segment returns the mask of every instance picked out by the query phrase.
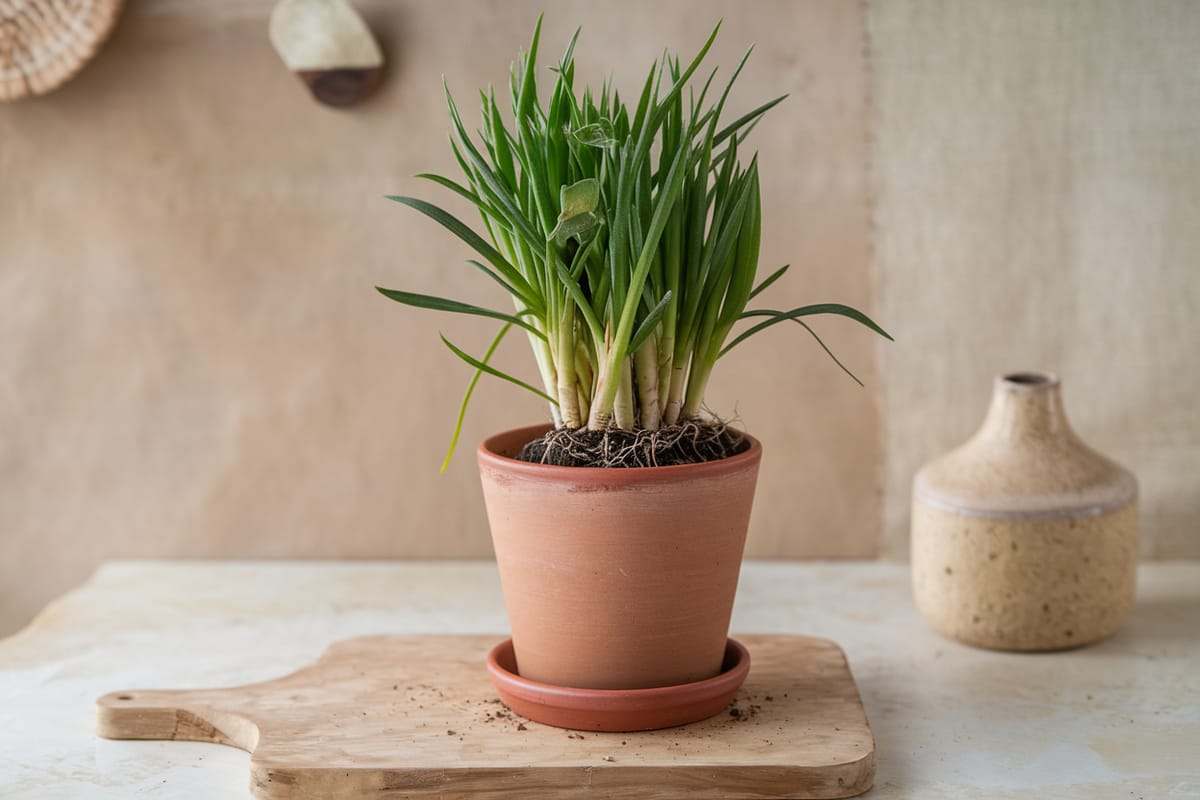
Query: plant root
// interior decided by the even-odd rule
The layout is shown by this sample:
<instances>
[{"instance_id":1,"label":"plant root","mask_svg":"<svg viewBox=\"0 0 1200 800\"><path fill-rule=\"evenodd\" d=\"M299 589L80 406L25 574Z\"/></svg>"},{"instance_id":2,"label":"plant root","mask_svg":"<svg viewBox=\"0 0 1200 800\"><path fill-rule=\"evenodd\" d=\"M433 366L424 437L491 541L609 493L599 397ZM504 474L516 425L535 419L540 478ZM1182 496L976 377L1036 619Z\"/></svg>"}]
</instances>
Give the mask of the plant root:
<instances>
[{"instance_id":1,"label":"plant root","mask_svg":"<svg viewBox=\"0 0 1200 800\"><path fill-rule=\"evenodd\" d=\"M593 431L586 429L557 428L524 446L517 458L522 461L562 466L613 468L629 468L682 465L718 460L746 451L750 446L750 441L744 434L721 421L700 422L692 421L655 430L629 430L610 428L604 431Z\"/></svg>"}]
</instances>

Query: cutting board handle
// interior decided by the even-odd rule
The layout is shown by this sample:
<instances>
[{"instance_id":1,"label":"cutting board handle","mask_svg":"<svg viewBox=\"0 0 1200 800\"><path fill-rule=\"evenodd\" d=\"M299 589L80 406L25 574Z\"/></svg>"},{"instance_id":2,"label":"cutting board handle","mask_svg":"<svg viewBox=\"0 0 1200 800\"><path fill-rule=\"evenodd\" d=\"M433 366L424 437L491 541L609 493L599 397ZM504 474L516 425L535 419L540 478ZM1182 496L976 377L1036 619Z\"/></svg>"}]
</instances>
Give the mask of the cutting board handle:
<instances>
[{"instance_id":1,"label":"cutting board handle","mask_svg":"<svg viewBox=\"0 0 1200 800\"><path fill-rule=\"evenodd\" d=\"M253 753L259 739L259 727L248 718L214 707L212 693L204 691L144 690L126 690L105 695L97 701L99 736L112 739L143 739L209 742L230 745Z\"/></svg>"}]
</instances>

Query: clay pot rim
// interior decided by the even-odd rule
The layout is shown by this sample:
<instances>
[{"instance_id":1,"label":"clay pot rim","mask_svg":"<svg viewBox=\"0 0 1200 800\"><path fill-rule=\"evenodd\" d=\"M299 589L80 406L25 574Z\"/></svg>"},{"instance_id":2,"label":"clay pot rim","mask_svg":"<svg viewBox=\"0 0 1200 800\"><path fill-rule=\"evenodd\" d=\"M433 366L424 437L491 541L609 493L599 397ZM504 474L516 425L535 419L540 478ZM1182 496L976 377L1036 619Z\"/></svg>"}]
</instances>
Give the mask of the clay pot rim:
<instances>
[{"instance_id":1,"label":"clay pot rim","mask_svg":"<svg viewBox=\"0 0 1200 800\"><path fill-rule=\"evenodd\" d=\"M503 701L511 707L512 700L525 708L519 712L536 721L555 726L584 730L629 731L622 721L632 716L662 720L664 724L647 726L641 721L636 729L671 726L700 720L719 712L735 696L747 677L751 664L750 654L744 645L731 638L727 639L722 671L716 676L688 683L669 686L633 689L592 689L558 686L524 678L514 671L516 665L512 639L508 638L496 645L488 654L487 670ZM717 710L695 714L697 708L712 708L715 703ZM540 709L545 709L546 717L538 719Z\"/></svg>"},{"instance_id":2,"label":"clay pot rim","mask_svg":"<svg viewBox=\"0 0 1200 800\"><path fill-rule=\"evenodd\" d=\"M750 447L741 453L714 461L668 466L615 468L562 466L522 461L499 452L511 439L523 439L522 443L530 441L551 429L553 425L542 423L508 430L491 436L482 441L476 450L479 464L526 477L544 479L559 479L619 485L685 479L689 480L732 473L761 461L762 444L751 435L741 432L750 443Z\"/></svg>"}]
</instances>

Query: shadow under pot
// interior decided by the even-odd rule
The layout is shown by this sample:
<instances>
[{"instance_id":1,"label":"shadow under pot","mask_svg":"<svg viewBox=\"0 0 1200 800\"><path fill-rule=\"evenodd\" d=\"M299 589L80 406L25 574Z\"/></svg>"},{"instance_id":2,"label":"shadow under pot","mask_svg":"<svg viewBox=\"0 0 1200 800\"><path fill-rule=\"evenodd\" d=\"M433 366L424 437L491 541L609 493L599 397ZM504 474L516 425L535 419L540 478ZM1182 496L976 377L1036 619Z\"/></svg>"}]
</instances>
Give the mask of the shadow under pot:
<instances>
[{"instance_id":1,"label":"shadow under pot","mask_svg":"<svg viewBox=\"0 0 1200 800\"><path fill-rule=\"evenodd\" d=\"M510 431L488 439L479 447L478 458L485 501L512 635L514 662L521 678L557 687L626 690L693 684L720 675L726 660L729 627L762 449L753 438L748 450L724 459L689 465L642 468L581 468L529 463L514 458L524 444L548 430L540 426Z\"/></svg>"},{"instance_id":2,"label":"shadow under pot","mask_svg":"<svg viewBox=\"0 0 1200 800\"><path fill-rule=\"evenodd\" d=\"M938 632L973 646L1024 651L1063 649L1088 644L1114 633L1124 621L1134 597L1138 546L1137 483L1132 473L1088 447L1071 428L1064 413L1058 376L1041 373L1017 373L996 378L990 409L980 430L962 446L928 464L917 474L913 486L911 553L914 598L922 615Z\"/></svg>"}]
</instances>

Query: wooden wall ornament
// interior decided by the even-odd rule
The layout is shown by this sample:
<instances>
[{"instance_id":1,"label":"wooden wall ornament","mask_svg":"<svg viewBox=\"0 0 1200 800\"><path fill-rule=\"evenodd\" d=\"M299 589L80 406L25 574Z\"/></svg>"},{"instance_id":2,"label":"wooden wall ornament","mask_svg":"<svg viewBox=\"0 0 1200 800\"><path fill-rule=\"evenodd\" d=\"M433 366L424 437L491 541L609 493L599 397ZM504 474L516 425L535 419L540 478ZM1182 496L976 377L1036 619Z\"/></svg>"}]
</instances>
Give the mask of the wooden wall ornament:
<instances>
[{"instance_id":1,"label":"wooden wall ornament","mask_svg":"<svg viewBox=\"0 0 1200 800\"><path fill-rule=\"evenodd\" d=\"M0 0L0 101L12 101L51 92L73 77L93 58L109 35L122 8L123 0Z\"/></svg>"},{"instance_id":2,"label":"wooden wall ornament","mask_svg":"<svg viewBox=\"0 0 1200 800\"><path fill-rule=\"evenodd\" d=\"M365 100L378 86L382 77L384 58L378 42L361 16L346 0L280 0L272 11L269 30L270 41L286 66L304 82L315 99L324 104L336 107L348 107Z\"/></svg>"}]
</instances>

